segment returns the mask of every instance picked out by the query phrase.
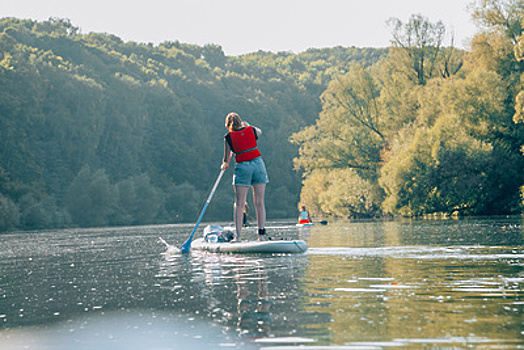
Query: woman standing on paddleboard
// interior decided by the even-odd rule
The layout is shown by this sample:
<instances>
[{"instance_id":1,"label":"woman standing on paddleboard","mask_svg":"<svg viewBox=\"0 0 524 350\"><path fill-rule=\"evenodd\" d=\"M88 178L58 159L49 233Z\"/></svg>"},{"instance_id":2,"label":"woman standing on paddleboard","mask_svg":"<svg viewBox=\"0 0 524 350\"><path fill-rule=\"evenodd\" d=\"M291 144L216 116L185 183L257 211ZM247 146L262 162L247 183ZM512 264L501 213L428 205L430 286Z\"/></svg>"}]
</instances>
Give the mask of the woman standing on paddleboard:
<instances>
[{"instance_id":1,"label":"woman standing on paddleboard","mask_svg":"<svg viewBox=\"0 0 524 350\"><path fill-rule=\"evenodd\" d=\"M299 213L298 223L300 224L304 224L311 223L311 219L309 213L306 209L306 206L304 205L303 204Z\"/></svg>"},{"instance_id":2,"label":"woman standing on paddleboard","mask_svg":"<svg viewBox=\"0 0 524 350\"><path fill-rule=\"evenodd\" d=\"M265 204L264 200L266 183L269 182L265 165L258 149L257 140L262 133L259 128L251 126L246 122L241 120L238 114L234 113L229 113L226 117L225 122L225 126L229 131L224 138L224 152L223 163L220 169L227 169L233 153L235 154L235 159L236 163L234 171L233 182L235 189L235 226L237 235L236 240L240 242L244 208L248 191L252 186L257 219L259 240L263 240L266 233L265 227L266 215Z\"/></svg>"}]
</instances>

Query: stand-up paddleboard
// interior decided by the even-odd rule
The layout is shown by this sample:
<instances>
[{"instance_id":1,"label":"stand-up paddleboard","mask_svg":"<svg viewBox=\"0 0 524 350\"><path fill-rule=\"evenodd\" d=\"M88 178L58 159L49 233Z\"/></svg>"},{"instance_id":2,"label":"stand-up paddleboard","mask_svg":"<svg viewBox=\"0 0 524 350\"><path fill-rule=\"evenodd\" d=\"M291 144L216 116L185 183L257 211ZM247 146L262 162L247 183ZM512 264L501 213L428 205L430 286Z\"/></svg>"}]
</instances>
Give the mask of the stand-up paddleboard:
<instances>
[{"instance_id":1,"label":"stand-up paddleboard","mask_svg":"<svg viewBox=\"0 0 524 350\"><path fill-rule=\"evenodd\" d=\"M312 222L308 222L306 223L297 223L296 226L299 227L311 226L315 224Z\"/></svg>"},{"instance_id":2,"label":"stand-up paddleboard","mask_svg":"<svg viewBox=\"0 0 524 350\"><path fill-rule=\"evenodd\" d=\"M290 254L303 253L307 250L308 246L306 242L302 240L286 240L264 241L252 241L230 242L221 242L213 243L207 242L202 238L197 238L192 243L192 249L201 250L219 253L245 253L249 254L268 253L273 253L277 254L279 253Z\"/></svg>"}]
</instances>

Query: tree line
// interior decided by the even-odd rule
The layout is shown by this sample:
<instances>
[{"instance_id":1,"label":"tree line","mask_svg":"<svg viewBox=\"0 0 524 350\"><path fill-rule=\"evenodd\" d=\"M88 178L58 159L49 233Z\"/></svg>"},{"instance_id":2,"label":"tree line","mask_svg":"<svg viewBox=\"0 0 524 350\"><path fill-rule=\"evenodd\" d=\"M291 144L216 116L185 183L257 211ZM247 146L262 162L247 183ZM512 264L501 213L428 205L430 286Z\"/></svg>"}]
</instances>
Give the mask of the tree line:
<instances>
[{"instance_id":1,"label":"tree line","mask_svg":"<svg viewBox=\"0 0 524 350\"><path fill-rule=\"evenodd\" d=\"M433 23L421 15L413 15L406 23L394 18L388 21L392 35L392 45L386 57L371 66L352 65L347 73L335 76L321 96L323 109L315 123L292 135L292 141L299 146L299 155L294 161L296 168L304 172L301 200L317 215L343 217L374 217L386 215L419 216L436 214L453 215L492 215L521 213L524 199L524 90L524 1L478 0L473 3L472 15L478 26L478 31L472 39L469 51L456 50L442 22Z\"/></svg>"},{"instance_id":2,"label":"tree line","mask_svg":"<svg viewBox=\"0 0 524 350\"><path fill-rule=\"evenodd\" d=\"M124 41L111 34L92 33L84 34L67 19L51 18L45 22L3 17L0 26L0 231L80 226L131 225L188 222L195 221L220 167L223 148L224 117L233 110L265 131L260 143L271 181L266 194L269 219L295 217L301 189L301 175L293 170L293 158L297 156L298 146L289 142L289 136L314 122L322 108L320 96L334 77L343 75L354 65L370 67L386 56L388 49L348 48L311 49L299 54L284 52L274 53L261 51L236 57L227 57L218 45L192 45L169 41L158 45ZM206 219L227 221L232 219L233 192L229 180L223 180L206 214Z\"/></svg>"},{"instance_id":3,"label":"tree line","mask_svg":"<svg viewBox=\"0 0 524 350\"><path fill-rule=\"evenodd\" d=\"M195 221L220 167L225 115L233 110L265 132L259 143L271 178L266 194L268 219L295 217L298 203L305 204L314 216L347 218L393 216L514 214L522 212L524 192L524 46L523 39L524 3L520 0L476 0L471 13L479 28L468 50L458 50L443 24L415 14L406 22L393 18L388 21L392 45L386 49L343 47L312 49L300 53L260 51L236 57L227 57L218 45L199 46L167 41L159 45L125 42L113 34L83 33L68 20L53 18L43 22L5 18L0 20L0 226L0 231L79 226L132 225L187 222ZM228 221L232 216L233 193L229 180L223 180L206 214L206 219Z\"/></svg>"}]
</instances>

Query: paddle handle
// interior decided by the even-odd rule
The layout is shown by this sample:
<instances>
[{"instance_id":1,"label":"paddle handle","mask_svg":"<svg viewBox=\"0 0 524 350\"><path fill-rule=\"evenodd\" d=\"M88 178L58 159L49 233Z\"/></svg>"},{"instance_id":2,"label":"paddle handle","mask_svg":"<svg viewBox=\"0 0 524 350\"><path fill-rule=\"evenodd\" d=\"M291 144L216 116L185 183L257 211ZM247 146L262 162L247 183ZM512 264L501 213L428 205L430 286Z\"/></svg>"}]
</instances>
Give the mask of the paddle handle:
<instances>
[{"instance_id":1,"label":"paddle handle","mask_svg":"<svg viewBox=\"0 0 524 350\"><path fill-rule=\"evenodd\" d=\"M222 169L219 174L218 178L217 178L209 196L208 197L203 209L201 212L196 224L191 234L188 238L182 245L180 248L181 252L185 253L189 251L191 247L191 243L194 235L200 223L209 204L214 194L223 175L226 169Z\"/></svg>"}]
</instances>

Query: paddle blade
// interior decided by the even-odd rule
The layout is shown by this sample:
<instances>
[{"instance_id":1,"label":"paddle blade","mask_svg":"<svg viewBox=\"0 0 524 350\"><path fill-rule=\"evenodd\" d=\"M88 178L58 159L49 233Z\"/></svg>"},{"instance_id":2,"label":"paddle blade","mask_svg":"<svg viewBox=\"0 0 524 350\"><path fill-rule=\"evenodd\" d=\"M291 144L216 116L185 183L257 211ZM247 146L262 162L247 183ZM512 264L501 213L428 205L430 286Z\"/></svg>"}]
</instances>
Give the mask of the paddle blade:
<instances>
[{"instance_id":1,"label":"paddle blade","mask_svg":"<svg viewBox=\"0 0 524 350\"><path fill-rule=\"evenodd\" d=\"M191 245L191 240L187 240L179 249L181 253L188 253L190 251Z\"/></svg>"},{"instance_id":2,"label":"paddle blade","mask_svg":"<svg viewBox=\"0 0 524 350\"><path fill-rule=\"evenodd\" d=\"M194 228L191 234L188 239L184 242L180 248L181 253L188 253L191 247L191 243L194 235L201 221L208 206L223 175L226 169L222 169L220 172L218 177L205 204Z\"/></svg>"}]
</instances>

